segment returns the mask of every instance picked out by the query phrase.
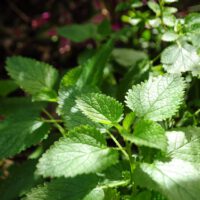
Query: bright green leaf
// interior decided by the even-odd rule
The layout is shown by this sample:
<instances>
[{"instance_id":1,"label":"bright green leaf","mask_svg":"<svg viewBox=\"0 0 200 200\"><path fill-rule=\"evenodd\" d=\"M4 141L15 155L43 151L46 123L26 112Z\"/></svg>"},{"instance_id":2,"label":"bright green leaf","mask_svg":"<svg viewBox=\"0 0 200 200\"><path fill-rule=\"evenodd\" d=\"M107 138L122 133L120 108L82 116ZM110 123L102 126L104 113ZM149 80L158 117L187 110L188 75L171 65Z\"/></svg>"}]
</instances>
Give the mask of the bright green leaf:
<instances>
[{"instance_id":1,"label":"bright green leaf","mask_svg":"<svg viewBox=\"0 0 200 200\"><path fill-rule=\"evenodd\" d=\"M179 36L174 32L170 31L166 32L162 35L162 40L168 42L174 41L178 39Z\"/></svg>"},{"instance_id":2,"label":"bright green leaf","mask_svg":"<svg viewBox=\"0 0 200 200\"><path fill-rule=\"evenodd\" d=\"M142 163L139 169L136 170L134 176L136 183L142 186L145 186L151 189L158 190L171 200L186 200L191 199L198 200L200 192L200 175L199 171L200 163L200 155L199 151L200 145L200 138L199 131L200 133L200 128L196 127L186 127L188 128L183 128L172 131L167 132L168 144L169 142L167 157L166 162L156 161L152 164Z\"/></svg>"},{"instance_id":3,"label":"bright green leaf","mask_svg":"<svg viewBox=\"0 0 200 200\"><path fill-rule=\"evenodd\" d=\"M11 115L10 115L4 120L0 122L0 158L4 158L13 156L20 152L26 148L32 146L30 145L36 144L47 136L49 129L49 125L42 122L38 120L39 114L38 110L36 110L33 108L28 108L30 109L23 110L16 112Z\"/></svg>"},{"instance_id":4,"label":"bright green leaf","mask_svg":"<svg viewBox=\"0 0 200 200\"><path fill-rule=\"evenodd\" d=\"M160 15L161 11L159 4L154 1L148 1L147 4L150 9L158 16Z\"/></svg>"},{"instance_id":5,"label":"bright green leaf","mask_svg":"<svg viewBox=\"0 0 200 200\"><path fill-rule=\"evenodd\" d=\"M135 124L134 130L134 134L126 135L124 135L125 138L130 141L140 146L140 145L158 149L165 151L167 147L167 138L166 138L164 129L157 123L149 120L141 120Z\"/></svg>"},{"instance_id":6,"label":"bright green leaf","mask_svg":"<svg viewBox=\"0 0 200 200\"><path fill-rule=\"evenodd\" d=\"M187 32L194 33L200 33L200 14L198 13L192 13L188 15L187 15L185 19L185 28Z\"/></svg>"},{"instance_id":7,"label":"bright green leaf","mask_svg":"<svg viewBox=\"0 0 200 200\"><path fill-rule=\"evenodd\" d=\"M45 153L44 153L42 157L39 161L38 168L38 173L46 177L50 176L53 177L58 177L62 176L69 177L73 177L80 174L88 173L92 173L99 172L116 163L118 158L118 154L115 150L107 148L105 140L99 131L94 128L90 127L79 127L72 130L68 133L69 137L67 138L62 138L57 142Z\"/></svg>"},{"instance_id":8,"label":"bright green leaf","mask_svg":"<svg viewBox=\"0 0 200 200\"><path fill-rule=\"evenodd\" d=\"M105 95L103 94L95 93L91 93L80 97L76 100L77 106L86 116L95 122L106 124L114 124L119 122L120 121L121 121L123 114L123 105L113 98Z\"/></svg>"},{"instance_id":9,"label":"bright green leaf","mask_svg":"<svg viewBox=\"0 0 200 200\"><path fill-rule=\"evenodd\" d=\"M156 121L161 121L165 119L173 116L177 111L183 99L185 84L184 79L177 75L165 75L163 76L159 76L155 78L151 78L146 82L133 86L128 92L126 98L126 103L129 108L135 112L138 117L142 117Z\"/></svg>"},{"instance_id":10,"label":"bright green leaf","mask_svg":"<svg viewBox=\"0 0 200 200\"><path fill-rule=\"evenodd\" d=\"M162 64L163 62L163 67L165 68L168 73L179 73L183 72L196 70L196 67L200 65L200 58L197 53L195 48L191 45L187 43L178 43L180 44L175 44L168 47L162 52L161 59Z\"/></svg>"},{"instance_id":11,"label":"bright green leaf","mask_svg":"<svg viewBox=\"0 0 200 200\"><path fill-rule=\"evenodd\" d=\"M96 175L90 174L89 175L85 175L77 176L74 178L67 178L69 179L61 178L55 179L50 182L51 183L47 183L43 186L40 186L36 188L29 192L24 200L65 200L63 199L70 200L103 200L104 198L104 194L103 190L97 187L98 181L98 179Z\"/></svg>"},{"instance_id":12,"label":"bright green leaf","mask_svg":"<svg viewBox=\"0 0 200 200\"><path fill-rule=\"evenodd\" d=\"M54 90L53 92L53 88L56 82L58 77L58 73L56 69L55 69L51 66L45 63L37 61L33 59L23 57L19 56L15 56L8 58L6 62L6 68L9 74L16 82L19 86L27 92L33 95L38 95L41 93L45 92L45 95L48 91L49 95L49 99L50 99L56 95Z\"/></svg>"}]
</instances>

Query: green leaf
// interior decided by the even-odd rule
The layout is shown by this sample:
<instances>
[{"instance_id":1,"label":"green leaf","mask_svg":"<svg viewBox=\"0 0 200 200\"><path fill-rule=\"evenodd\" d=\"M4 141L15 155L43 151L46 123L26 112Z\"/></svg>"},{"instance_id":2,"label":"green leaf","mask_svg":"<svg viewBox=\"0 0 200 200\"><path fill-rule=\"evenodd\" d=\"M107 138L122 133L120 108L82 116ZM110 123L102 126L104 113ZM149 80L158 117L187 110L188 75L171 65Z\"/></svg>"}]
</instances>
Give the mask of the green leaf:
<instances>
[{"instance_id":1,"label":"green leaf","mask_svg":"<svg viewBox=\"0 0 200 200\"><path fill-rule=\"evenodd\" d=\"M55 69L51 66L45 63L37 61L33 59L23 57L19 56L15 56L8 58L6 62L6 68L9 74L16 82L19 86L27 92L33 95L38 95L41 93L49 93L49 99L50 101L52 97L56 96L55 91L53 91L53 88L56 82L58 77L58 73L56 69Z\"/></svg>"},{"instance_id":2,"label":"green leaf","mask_svg":"<svg viewBox=\"0 0 200 200\"><path fill-rule=\"evenodd\" d=\"M47 152L43 154L42 158L39 160L38 169L38 173L46 177L50 176L53 177L58 177L62 176L69 177L73 177L80 174L83 174L99 172L116 163L118 158L118 153L114 150L106 147L106 142L101 133L94 128L90 127L86 127L82 126L74 129L68 132L69 138L62 138L51 147Z\"/></svg>"},{"instance_id":3,"label":"green leaf","mask_svg":"<svg viewBox=\"0 0 200 200\"><path fill-rule=\"evenodd\" d=\"M101 123L103 124L107 124L111 125L117 123L122 120L123 114L123 105L113 98L105 95L104 94L94 93L89 93L91 94L87 94L80 97L76 100L77 106L86 116L95 122Z\"/></svg>"},{"instance_id":4,"label":"green leaf","mask_svg":"<svg viewBox=\"0 0 200 200\"><path fill-rule=\"evenodd\" d=\"M34 144L36 144L47 136L49 129L49 125L42 122L38 120L39 115L39 111L34 109L35 108L29 108L29 109L18 111L11 115L10 115L4 120L0 122L0 158L4 158L13 156Z\"/></svg>"},{"instance_id":5,"label":"green leaf","mask_svg":"<svg viewBox=\"0 0 200 200\"><path fill-rule=\"evenodd\" d=\"M58 28L57 31L59 35L64 37L65 38L69 39L74 42L82 42L86 40L91 38L95 39L97 35L97 28L95 24L89 23L85 23L87 24L76 24L68 25Z\"/></svg>"},{"instance_id":6,"label":"green leaf","mask_svg":"<svg viewBox=\"0 0 200 200\"><path fill-rule=\"evenodd\" d=\"M175 16L167 12L163 14L163 22L166 26L173 27L175 26L176 19Z\"/></svg>"},{"instance_id":7,"label":"green leaf","mask_svg":"<svg viewBox=\"0 0 200 200\"><path fill-rule=\"evenodd\" d=\"M148 1L147 4L150 9L158 16L161 14L161 10L159 4L153 1Z\"/></svg>"},{"instance_id":8,"label":"green leaf","mask_svg":"<svg viewBox=\"0 0 200 200\"><path fill-rule=\"evenodd\" d=\"M96 88L91 88L85 87L84 89L80 89L76 87L61 87L61 89L59 91L58 103L59 105L57 111L59 115L63 118L65 126L69 129L73 128L80 125L86 125L86 124L90 125L94 125L94 123L83 114L78 108L75 101L78 97L84 94L88 94L90 92L96 92L98 91L94 89Z\"/></svg>"},{"instance_id":9,"label":"green leaf","mask_svg":"<svg viewBox=\"0 0 200 200\"><path fill-rule=\"evenodd\" d=\"M126 114L126 116L123 121L123 126L127 131L131 131L130 130L133 125L135 118L135 113L133 112Z\"/></svg>"},{"instance_id":10,"label":"green leaf","mask_svg":"<svg viewBox=\"0 0 200 200\"><path fill-rule=\"evenodd\" d=\"M35 171L36 161L31 160L29 161L22 163L24 164L18 165L17 164L12 166L11 167L9 171L9 176L5 179L1 179L0 182L0 186L1 200L10 200L17 199L17 197L21 196L24 194L34 186L40 182L40 179L34 173Z\"/></svg>"},{"instance_id":11,"label":"green leaf","mask_svg":"<svg viewBox=\"0 0 200 200\"><path fill-rule=\"evenodd\" d=\"M124 135L125 138L130 141L140 146L140 145L149 147L163 150L164 152L167 148L167 138L166 138L164 129L157 123L149 120L141 120L135 124L134 130L134 134L126 135Z\"/></svg>"},{"instance_id":12,"label":"green leaf","mask_svg":"<svg viewBox=\"0 0 200 200\"><path fill-rule=\"evenodd\" d=\"M165 159L165 162L157 161L151 164L143 163L141 164L140 169L137 169L134 174L135 182L140 185L145 186L149 188L158 190L171 200L186 200L191 199L198 200L200 192L200 175L199 171L200 163L200 155L199 151L200 145L200 138L199 131L200 133L200 128L194 127L186 127L188 128L183 128L172 131L167 132L168 142L169 143L167 157L172 159Z\"/></svg>"},{"instance_id":13,"label":"green leaf","mask_svg":"<svg viewBox=\"0 0 200 200\"><path fill-rule=\"evenodd\" d=\"M0 80L0 96L6 97L4 96L6 96L10 93L16 90L18 87L14 81L10 80Z\"/></svg>"},{"instance_id":14,"label":"green leaf","mask_svg":"<svg viewBox=\"0 0 200 200\"><path fill-rule=\"evenodd\" d=\"M169 142L168 148L168 152L167 156L174 157L172 158L177 158L177 157L183 160L188 161L192 163L197 164L200 166L200 150L199 152L200 144L200 128L198 127L189 127L185 128L181 128L173 131L168 131L167 133L167 137Z\"/></svg>"},{"instance_id":15,"label":"green leaf","mask_svg":"<svg viewBox=\"0 0 200 200\"><path fill-rule=\"evenodd\" d=\"M10 97L8 98L1 98L0 101L0 111L1 115L5 116L12 115L13 115L13 113L21 110L25 110L30 109L30 108L35 109L39 111L45 106L45 103L43 102L32 102L31 98L25 97Z\"/></svg>"},{"instance_id":16,"label":"green leaf","mask_svg":"<svg viewBox=\"0 0 200 200\"><path fill-rule=\"evenodd\" d=\"M161 61L163 64L163 66L168 73L179 73L183 72L197 70L195 69L200 63L200 58L197 53L195 48L191 45L187 43L180 43L178 44L172 45L168 47L162 52L161 57Z\"/></svg>"},{"instance_id":17,"label":"green leaf","mask_svg":"<svg viewBox=\"0 0 200 200\"><path fill-rule=\"evenodd\" d=\"M102 85L101 84L103 77L103 72L109 57L113 48L113 42L114 41L110 40L100 48L94 56L81 66L82 68L79 79L77 81L76 86L80 88L82 88L89 85L96 86Z\"/></svg>"},{"instance_id":18,"label":"green leaf","mask_svg":"<svg viewBox=\"0 0 200 200\"><path fill-rule=\"evenodd\" d=\"M153 78L152 77L146 82L133 86L128 92L126 98L126 103L129 108L135 112L138 117L142 117L156 121L161 121L171 117L177 112L183 99L185 84L183 78L177 75L170 75L166 74L168 75L160 76Z\"/></svg>"},{"instance_id":19,"label":"green leaf","mask_svg":"<svg viewBox=\"0 0 200 200\"><path fill-rule=\"evenodd\" d=\"M162 36L162 40L167 42L171 42L177 40L179 36L174 32L172 31L169 31L165 32Z\"/></svg>"},{"instance_id":20,"label":"green leaf","mask_svg":"<svg viewBox=\"0 0 200 200\"><path fill-rule=\"evenodd\" d=\"M200 14L198 13L192 13L188 15L187 15L185 19L185 28L187 32L194 33L200 33Z\"/></svg>"},{"instance_id":21,"label":"green leaf","mask_svg":"<svg viewBox=\"0 0 200 200\"><path fill-rule=\"evenodd\" d=\"M61 89L63 87L67 87L75 85L77 81L80 76L81 72L81 68L80 67L76 67L71 69L64 75L64 76L61 81L61 86L60 84Z\"/></svg>"},{"instance_id":22,"label":"green leaf","mask_svg":"<svg viewBox=\"0 0 200 200\"><path fill-rule=\"evenodd\" d=\"M66 178L60 178L52 180L50 183L47 183L43 186L38 187L29 192L24 200L65 200L63 199L70 200L103 200L104 198L104 194L103 190L97 187L98 181L98 179L96 175L90 174L88 175L83 175L72 178L64 179Z\"/></svg>"},{"instance_id":23,"label":"green leaf","mask_svg":"<svg viewBox=\"0 0 200 200\"><path fill-rule=\"evenodd\" d=\"M140 60L147 58L147 56L144 52L132 49L124 48L116 48L112 51L112 55L116 62L121 65L126 67L134 65Z\"/></svg>"}]
</instances>

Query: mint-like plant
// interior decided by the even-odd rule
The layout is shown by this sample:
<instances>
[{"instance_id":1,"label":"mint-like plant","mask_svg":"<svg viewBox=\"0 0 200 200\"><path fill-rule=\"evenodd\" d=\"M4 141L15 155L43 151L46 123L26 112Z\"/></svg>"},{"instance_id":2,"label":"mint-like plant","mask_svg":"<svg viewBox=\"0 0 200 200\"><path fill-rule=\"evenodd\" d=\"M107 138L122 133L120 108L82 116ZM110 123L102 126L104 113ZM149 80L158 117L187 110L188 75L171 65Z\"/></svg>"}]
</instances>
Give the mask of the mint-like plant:
<instances>
[{"instance_id":1,"label":"mint-like plant","mask_svg":"<svg viewBox=\"0 0 200 200\"><path fill-rule=\"evenodd\" d=\"M122 16L122 20L132 25L117 32L105 34L104 25L108 28L109 24L94 25L90 24L66 26L58 29L59 34L76 42L80 42L90 38L95 38L99 47L90 57L84 58L79 66L71 69L61 78L61 74L51 65L29 58L18 56L9 57L6 61L6 69L11 80L0 81L0 120L0 163L3 167L9 159L13 160L20 155L26 160L21 164L14 164L8 169L9 173L0 183L1 200L10 200L18 198L25 200L146 200L200 200L200 163L199 92L200 58L199 54L200 18L200 13L193 13L181 19L175 16L176 8L169 6L174 0L148 1L146 11L140 10L144 4L136 0L131 3L120 3L116 10L120 11L125 7L131 8L127 15ZM139 51L126 48L115 48L115 42L121 39L127 34L127 39L132 38L131 34L140 34L142 29L143 35L134 44L141 47ZM18 87L25 91L24 97L7 97ZM152 58L148 53L151 49L151 44L157 45L156 56ZM151 39L144 34L151 34ZM190 97L195 90L195 96ZM116 78L119 73L121 78Z\"/></svg>"}]
</instances>

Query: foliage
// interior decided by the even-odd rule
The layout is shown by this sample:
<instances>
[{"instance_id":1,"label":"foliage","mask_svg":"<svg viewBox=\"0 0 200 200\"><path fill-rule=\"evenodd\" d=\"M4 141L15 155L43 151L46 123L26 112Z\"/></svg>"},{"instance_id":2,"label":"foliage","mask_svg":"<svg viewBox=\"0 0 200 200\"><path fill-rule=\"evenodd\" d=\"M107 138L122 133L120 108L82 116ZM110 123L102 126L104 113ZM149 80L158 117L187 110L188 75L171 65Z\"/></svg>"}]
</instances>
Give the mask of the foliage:
<instances>
[{"instance_id":1,"label":"foliage","mask_svg":"<svg viewBox=\"0 0 200 200\"><path fill-rule=\"evenodd\" d=\"M93 40L96 47L92 52L84 51L78 59L79 66L69 69L62 78L57 69L49 64L21 56L12 56L7 58L5 67L11 79L0 81L0 143L0 161L3 177L0 181L0 191L2 199L47 200L61 200L65 199L74 200L175 200L198 200L200 195L200 137L199 94L200 58L199 53L200 41L196 39L200 34L200 13L191 13L184 17L176 17L177 8L170 6L177 0L148 1L147 6L136 0L131 3L122 3L117 6L116 11L129 9L126 15L122 15L122 20L127 24L120 31L112 32L110 23L107 19L98 25L90 23L82 24L74 24L57 28L58 34L77 43ZM13 97L12 93L16 90L23 90L26 97ZM118 47L119 40L126 47L126 43L134 45L137 49L125 47ZM15 163L21 158L24 162ZM10 160L14 163L7 167ZM135 41L132 37L137 37Z\"/></svg>"}]
</instances>

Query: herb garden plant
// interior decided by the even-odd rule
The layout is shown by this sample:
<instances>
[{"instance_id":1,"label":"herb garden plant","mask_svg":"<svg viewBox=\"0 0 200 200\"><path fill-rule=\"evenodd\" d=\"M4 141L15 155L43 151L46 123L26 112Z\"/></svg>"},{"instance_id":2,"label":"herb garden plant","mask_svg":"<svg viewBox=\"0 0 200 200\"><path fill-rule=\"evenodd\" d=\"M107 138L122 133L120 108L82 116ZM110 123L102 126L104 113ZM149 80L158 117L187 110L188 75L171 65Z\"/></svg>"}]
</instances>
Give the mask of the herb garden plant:
<instances>
[{"instance_id":1,"label":"herb garden plant","mask_svg":"<svg viewBox=\"0 0 200 200\"><path fill-rule=\"evenodd\" d=\"M0 112L1 116L0 127L0 156L2 170L10 158L14 164L2 171L3 178L0 183L0 200L20 199L29 200L159 200L200 200L200 137L199 118L200 93L199 89L200 63L199 49L200 45L200 13L190 13L184 17L176 17L177 9L170 5L176 0L162 0L158 1L148 1L144 12L142 1L132 1L132 3L122 3L117 6L117 12L129 9L121 19L127 24L119 31L112 33L108 19L104 21L99 25L89 24L65 26L57 29L59 34L75 42L82 42L90 38L95 39L97 48L92 51L85 51L79 58L79 66L71 69L62 76L53 66L33 59L20 56L8 57L6 61L6 69L12 80L0 80ZM25 91L26 97L19 97L7 96L19 87ZM126 44L132 40L132 46L128 48L117 48L119 42ZM19 163L14 163L16 158L24 160ZM134 46L141 50L133 50Z\"/></svg>"}]
</instances>

